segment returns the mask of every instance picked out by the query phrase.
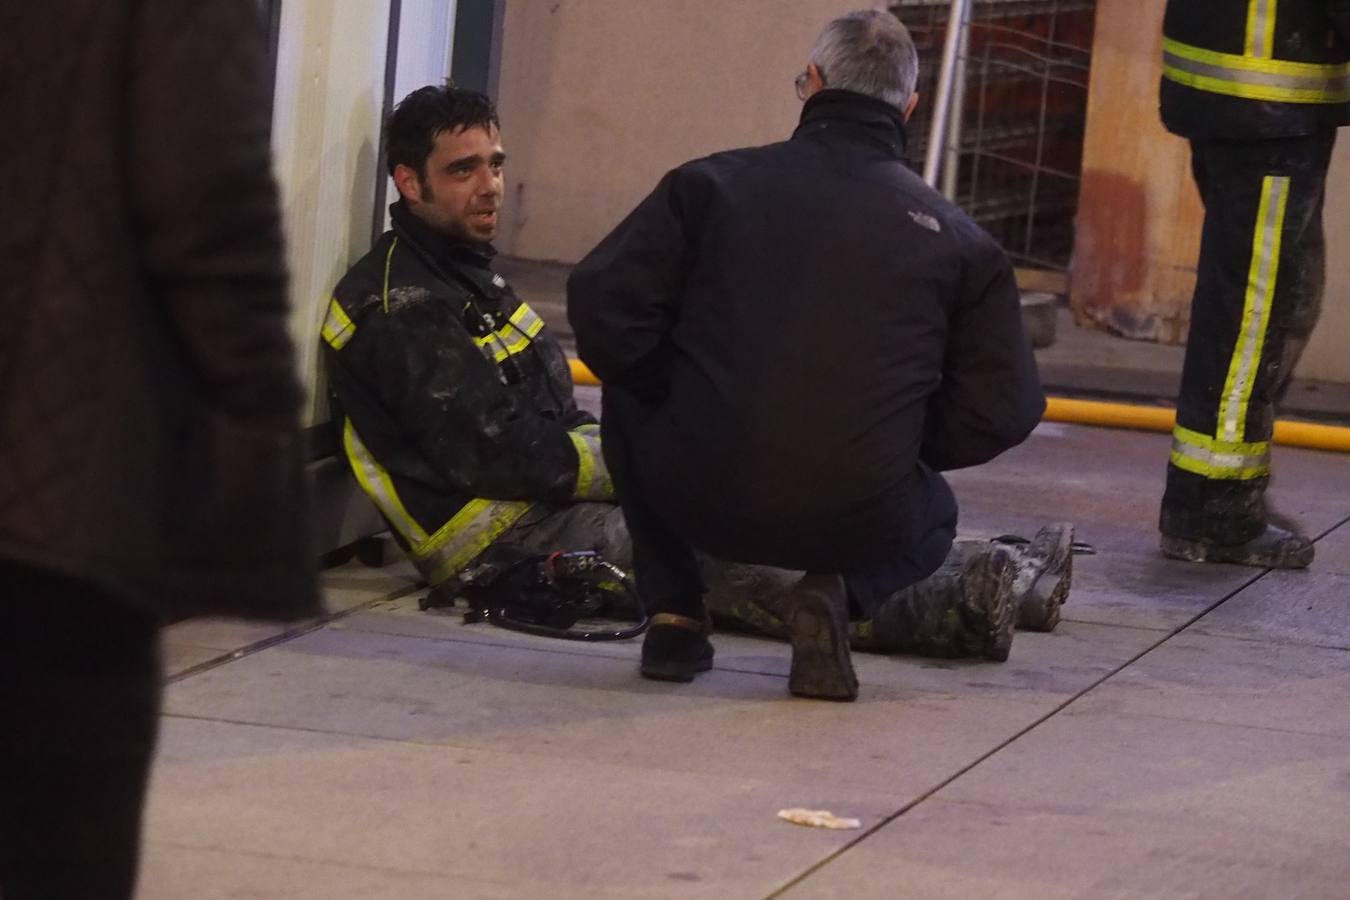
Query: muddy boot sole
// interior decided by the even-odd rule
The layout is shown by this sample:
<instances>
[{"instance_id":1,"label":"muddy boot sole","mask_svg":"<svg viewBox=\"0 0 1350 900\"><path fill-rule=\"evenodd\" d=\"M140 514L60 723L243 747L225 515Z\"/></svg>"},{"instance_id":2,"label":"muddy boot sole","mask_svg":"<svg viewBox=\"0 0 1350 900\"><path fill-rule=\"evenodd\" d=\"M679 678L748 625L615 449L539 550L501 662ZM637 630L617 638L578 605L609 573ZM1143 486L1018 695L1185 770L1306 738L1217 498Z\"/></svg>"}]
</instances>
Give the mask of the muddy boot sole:
<instances>
[{"instance_id":1,"label":"muddy boot sole","mask_svg":"<svg viewBox=\"0 0 1350 900\"><path fill-rule=\"evenodd\" d=\"M1011 553L1005 548L995 548L972 564L962 576L962 587L968 598L975 596L976 592L988 594L988 598L978 604L981 611L979 630L974 635L976 645L969 648L989 661L1003 662L1008 659L1016 630L1019 608L1014 591L1015 570Z\"/></svg>"},{"instance_id":2,"label":"muddy boot sole","mask_svg":"<svg viewBox=\"0 0 1350 900\"><path fill-rule=\"evenodd\" d=\"M1019 603L1017 629L1045 633L1052 632L1060 622L1062 605L1066 602L1072 581L1074 531L1072 525L1054 526L1059 528L1058 537L1042 571Z\"/></svg>"},{"instance_id":3,"label":"muddy boot sole","mask_svg":"<svg viewBox=\"0 0 1350 900\"><path fill-rule=\"evenodd\" d=\"M788 691L795 696L844 702L855 701L858 695L858 680L851 661L845 593L842 579L837 576L806 575L785 601L784 618L793 652Z\"/></svg>"}]
</instances>

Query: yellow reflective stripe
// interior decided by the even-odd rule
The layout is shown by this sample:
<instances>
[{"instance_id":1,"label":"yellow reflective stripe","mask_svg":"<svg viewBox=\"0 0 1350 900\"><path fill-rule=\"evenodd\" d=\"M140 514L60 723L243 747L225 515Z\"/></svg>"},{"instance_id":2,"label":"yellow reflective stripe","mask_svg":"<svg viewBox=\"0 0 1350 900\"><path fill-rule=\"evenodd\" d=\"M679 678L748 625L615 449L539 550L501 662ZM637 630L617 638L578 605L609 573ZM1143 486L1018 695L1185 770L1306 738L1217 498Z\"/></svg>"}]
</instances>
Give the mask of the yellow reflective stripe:
<instances>
[{"instance_id":1,"label":"yellow reflective stripe","mask_svg":"<svg viewBox=\"0 0 1350 900\"><path fill-rule=\"evenodd\" d=\"M1310 63L1272 59L1257 59L1241 55L1220 52L1186 44L1170 38L1164 38L1163 43L1165 55L1228 69L1254 74L1267 74L1310 79L1344 76L1350 73L1350 62L1338 63Z\"/></svg>"},{"instance_id":2,"label":"yellow reflective stripe","mask_svg":"<svg viewBox=\"0 0 1350 900\"><path fill-rule=\"evenodd\" d=\"M578 472L573 497L580 500L599 500L610 499L613 495L613 488L610 476L604 460L598 426L584 426L568 433L578 454Z\"/></svg>"},{"instance_id":3,"label":"yellow reflective stripe","mask_svg":"<svg viewBox=\"0 0 1350 900\"><path fill-rule=\"evenodd\" d=\"M474 338L475 344L493 361L499 363L509 357L527 349L532 339L538 335L545 325L544 321L531 309L522 302L509 319L508 324L485 336Z\"/></svg>"},{"instance_id":4,"label":"yellow reflective stripe","mask_svg":"<svg viewBox=\"0 0 1350 900\"><path fill-rule=\"evenodd\" d=\"M360 439L349 417L344 424L343 441L349 463L360 485L388 521L400 534L410 546L414 547L428 540L424 530L407 511L397 493L388 472L378 463Z\"/></svg>"},{"instance_id":5,"label":"yellow reflective stripe","mask_svg":"<svg viewBox=\"0 0 1350 900\"><path fill-rule=\"evenodd\" d=\"M1173 465L1183 470L1208 478L1232 480L1245 480L1268 475L1270 470L1269 442L1251 443L1223 442L1178 425L1174 430L1170 460Z\"/></svg>"},{"instance_id":6,"label":"yellow reflective stripe","mask_svg":"<svg viewBox=\"0 0 1350 900\"><path fill-rule=\"evenodd\" d=\"M390 274L392 263L392 258L394 251L398 244L398 238L394 237L392 241L386 257L386 261L384 270L382 294L383 310L387 315L388 312L388 301Z\"/></svg>"},{"instance_id":7,"label":"yellow reflective stripe","mask_svg":"<svg viewBox=\"0 0 1350 900\"><path fill-rule=\"evenodd\" d=\"M1249 5L1244 55L1260 59L1271 59L1273 55L1274 33L1276 18L1276 0L1249 0Z\"/></svg>"},{"instance_id":8,"label":"yellow reflective stripe","mask_svg":"<svg viewBox=\"0 0 1350 900\"><path fill-rule=\"evenodd\" d=\"M1223 441L1178 425L1173 430L1173 441L1201 450L1226 454L1234 454L1257 457L1269 455L1270 445L1269 441L1248 443Z\"/></svg>"},{"instance_id":9,"label":"yellow reflective stripe","mask_svg":"<svg viewBox=\"0 0 1350 900\"><path fill-rule=\"evenodd\" d=\"M530 338L522 333L519 337L504 344L503 348L508 356L524 351L530 344ZM499 332L499 336L506 340L509 336Z\"/></svg>"},{"instance_id":10,"label":"yellow reflective stripe","mask_svg":"<svg viewBox=\"0 0 1350 900\"><path fill-rule=\"evenodd\" d=\"M490 360L500 363L512 354L502 343L498 333L494 332L482 337L474 338L474 342Z\"/></svg>"},{"instance_id":11,"label":"yellow reflective stripe","mask_svg":"<svg viewBox=\"0 0 1350 900\"><path fill-rule=\"evenodd\" d=\"M1164 76L1170 80L1199 90L1248 99L1295 103L1337 103L1350 101L1350 62L1329 64L1304 63L1222 53L1192 46L1170 39L1164 39Z\"/></svg>"},{"instance_id":12,"label":"yellow reflective stripe","mask_svg":"<svg viewBox=\"0 0 1350 900\"><path fill-rule=\"evenodd\" d=\"M1267 176L1263 179L1262 192L1257 217L1243 315L1220 405L1216 439L1232 442L1239 441L1244 433L1251 392L1258 372L1277 281L1283 226L1287 205L1290 179L1285 176Z\"/></svg>"},{"instance_id":13,"label":"yellow reflective stripe","mask_svg":"<svg viewBox=\"0 0 1350 900\"><path fill-rule=\"evenodd\" d=\"M344 426L344 444L350 465L363 490L374 502L391 526L396 529L409 545L413 562L432 584L438 584L458 572L532 507L532 503L520 501L471 500L454 516L430 536L408 513L397 493L387 471L371 456L348 418Z\"/></svg>"},{"instance_id":14,"label":"yellow reflective stripe","mask_svg":"<svg viewBox=\"0 0 1350 900\"><path fill-rule=\"evenodd\" d=\"M344 311L336 298L332 298L321 330L321 334L324 340L336 350L341 350L351 339L355 335L356 327Z\"/></svg>"},{"instance_id":15,"label":"yellow reflective stripe","mask_svg":"<svg viewBox=\"0 0 1350 900\"><path fill-rule=\"evenodd\" d=\"M412 557L414 563L432 585L438 584L458 573L531 508L532 504L524 501L501 501L478 498L470 501L426 541L413 547Z\"/></svg>"},{"instance_id":16,"label":"yellow reflective stripe","mask_svg":"<svg viewBox=\"0 0 1350 900\"><path fill-rule=\"evenodd\" d=\"M1220 463L1209 459L1198 459L1179 451L1174 447L1169 460L1176 468L1199 475L1208 479L1237 481L1242 480L1250 480L1267 476L1270 472L1269 463L1247 466Z\"/></svg>"},{"instance_id":17,"label":"yellow reflective stripe","mask_svg":"<svg viewBox=\"0 0 1350 900\"><path fill-rule=\"evenodd\" d=\"M545 324L542 318L537 315L529 306L522 302L510 318L509 321L515 330L530 338L536 337L543 328Z\"/></svg>"}]
</instances>

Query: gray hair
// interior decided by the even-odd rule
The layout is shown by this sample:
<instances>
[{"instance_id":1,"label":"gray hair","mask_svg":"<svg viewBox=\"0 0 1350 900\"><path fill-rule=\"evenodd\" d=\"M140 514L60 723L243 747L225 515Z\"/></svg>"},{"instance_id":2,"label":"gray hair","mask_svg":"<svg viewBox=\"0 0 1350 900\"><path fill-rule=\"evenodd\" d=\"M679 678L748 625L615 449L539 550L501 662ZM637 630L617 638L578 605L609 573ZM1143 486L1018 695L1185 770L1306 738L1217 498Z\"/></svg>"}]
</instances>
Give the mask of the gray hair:
<instances>
[{"instance_id":1,"label":"gray hair","mask_svg":"<svg viewBox=\"0 0 1350 900\"><path fill-rule=\"evenodd\" d=\"M831 21L822 31L810 53L810 60L821 73L827 87L852 91L879 99L903 110L915 90L918 73L917 51L906 27L892 14L883 10L870 9L853 12Z\"/></svg>"}]
</instances>

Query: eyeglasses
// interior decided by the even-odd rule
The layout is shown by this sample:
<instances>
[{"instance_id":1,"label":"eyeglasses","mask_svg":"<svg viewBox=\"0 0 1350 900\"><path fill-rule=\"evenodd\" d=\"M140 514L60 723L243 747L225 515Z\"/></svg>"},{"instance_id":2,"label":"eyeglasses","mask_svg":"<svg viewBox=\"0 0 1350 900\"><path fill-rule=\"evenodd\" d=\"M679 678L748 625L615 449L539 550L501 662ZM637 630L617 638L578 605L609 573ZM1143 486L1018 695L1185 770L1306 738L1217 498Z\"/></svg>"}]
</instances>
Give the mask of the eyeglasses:
<instances>
[{"instance_id":1,"label":"eyeglasses","mask_svg":"<svg viewBox=\"0 0 1350 900\"><path fill-rule=\"evenodd\" d=\"M802 101L806 101L809 82L809 75L808 71L804 70L796 76L793 81L797 97ZM826 83L824 73L817 66L817 73L823 88Z\"/></svg>"}]
</instances>

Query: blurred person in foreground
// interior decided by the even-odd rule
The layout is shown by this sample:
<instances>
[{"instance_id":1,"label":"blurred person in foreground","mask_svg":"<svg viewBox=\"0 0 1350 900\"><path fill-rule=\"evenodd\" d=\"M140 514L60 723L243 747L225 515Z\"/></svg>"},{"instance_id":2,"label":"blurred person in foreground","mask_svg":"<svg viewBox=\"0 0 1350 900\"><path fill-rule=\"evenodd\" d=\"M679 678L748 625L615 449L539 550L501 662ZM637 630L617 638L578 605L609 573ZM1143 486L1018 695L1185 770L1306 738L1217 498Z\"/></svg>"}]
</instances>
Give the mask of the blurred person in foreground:
<instances>
[{"instance_id":1,"label":"blurred person in foreground","mask_svg":"<svg viewBox=\"0 0 1350 900\"><path fill-rule=\"evenodd\" d=\"M1025 439L1045 408L1010 263L994 240L905 166L905 123L916 102L917 55L908 32L891 13L868 10L836 18L821 33L796 84L805 108L790 141L696 159L669 172L643 202L577 266L568 281L568 306L580 356L603 381L602 446L632 538L638 592L654 616L642 650L641 673L650 678L686 681L712 666L713 654L696 549L729 560L808 571L792 591L762 601L794 648L788 689L796 695L838 700L856 699L857 681L849 655L849 613L879 625L906 617L927 576L960 580L973 598L1007 597L1015 574L1010 555L993 544L950 560L958 506L940 471L984 463Z\"/></svg>"},{"instance_id":2,"label":"blurred person in foreground","mask_svg":"<svg viewBox=\"0 0 1350 900\"><path fill-rule=\"evenodd\" d=\"M1322 217L1326 180L1338 127L1350 124L1350 0L1169 0L1164 17L1164 72L1161 84L1161 118L1169 131L1190 140L1193 176L1205 209L1198 271L1160 521L1162 553L1176 559L1284 568L1306 568L1314 558L1314 544L1287 522L1273 521L1264 498L1271 474L1271 443L1277 411L1320 312L1326 265Z\"/></svg>"},{"instance_id":3,"label":"blurred person in foreground","mask_svg":"<svg viewBox=\"0 0 1350 900\"><path fill-rule=\"evenodd\" d=\"M142 806L157 733L162 681L158 632L166 622L204 614L290 620L319 613L296 423L301 396L286 328L287 296L278 202L270 168L264 37L256 3L246 0L73 0L65 3L9 3L0 19L0 106L7 118L0 142L6 200L0 231L0 315L0 646L0 896L7 898L126 898L134 894Z\"/></svg>"}]
</instances>

